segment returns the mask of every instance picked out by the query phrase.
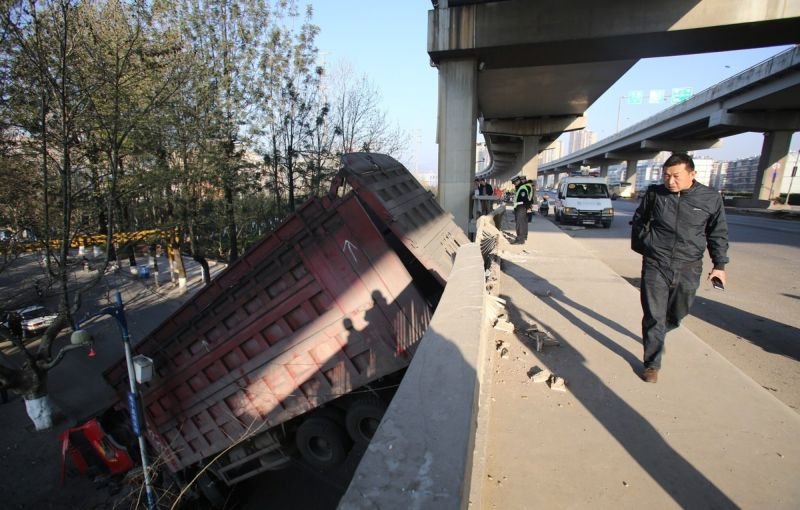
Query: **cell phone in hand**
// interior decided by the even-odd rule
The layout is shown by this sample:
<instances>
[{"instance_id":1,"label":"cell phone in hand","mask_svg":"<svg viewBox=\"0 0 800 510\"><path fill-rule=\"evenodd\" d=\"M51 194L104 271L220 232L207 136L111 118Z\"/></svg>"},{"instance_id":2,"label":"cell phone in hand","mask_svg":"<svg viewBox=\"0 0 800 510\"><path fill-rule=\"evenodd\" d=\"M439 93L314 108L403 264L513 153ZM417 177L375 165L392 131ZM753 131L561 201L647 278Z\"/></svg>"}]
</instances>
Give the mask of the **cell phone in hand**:
<instances>
[{"instance_id":1,"label":"cell phone in hand","mask_svg":"<svg viewBox=\"0 0 800 510\"><path fill-rule=\"evenodd\" d=\"M724 290L724 285L721 279L720 278L715 276L711 278L711 282L714 289Z\"/></svg>"}]
</instances>

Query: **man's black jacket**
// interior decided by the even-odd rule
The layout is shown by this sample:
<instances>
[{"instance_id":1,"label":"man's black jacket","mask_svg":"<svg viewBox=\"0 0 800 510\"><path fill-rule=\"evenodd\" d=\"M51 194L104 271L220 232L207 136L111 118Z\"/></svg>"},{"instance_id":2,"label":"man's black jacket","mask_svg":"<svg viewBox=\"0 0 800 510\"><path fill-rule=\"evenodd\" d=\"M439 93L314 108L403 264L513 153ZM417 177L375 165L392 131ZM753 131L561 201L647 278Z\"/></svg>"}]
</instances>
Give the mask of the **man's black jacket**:
<instances>
[{"instance_id":1,"label":"man's black jacket","mask_svg":"<svg viewBox=\"0 0 800 510\"><path fill-rule=\"evenodd\" d=\"M634 214L633 223L647 220L643 216L653 190L655 202L652 207L652 218L650 230L644 239L645 257L654 259L665 264L673 262L694 262L702 259L707 247L715 269L723 269L729 260L727 256L728 242L728 229L721 197L717 192L695 181L690 189L673 194L663 185L651 186Z\"/></svg>"}]
</instances>

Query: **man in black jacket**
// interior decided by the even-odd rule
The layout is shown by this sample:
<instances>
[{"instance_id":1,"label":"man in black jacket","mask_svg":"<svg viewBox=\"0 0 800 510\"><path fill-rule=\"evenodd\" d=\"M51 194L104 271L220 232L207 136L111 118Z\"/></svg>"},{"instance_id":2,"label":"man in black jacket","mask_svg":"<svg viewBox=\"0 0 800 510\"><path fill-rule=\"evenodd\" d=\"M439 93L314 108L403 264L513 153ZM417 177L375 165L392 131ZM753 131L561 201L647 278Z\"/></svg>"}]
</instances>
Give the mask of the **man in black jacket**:
<instances>
[{"instance_id":1,"label":"man in black jacket","mask_svg":"<svg viewBox=\"0 0 800 510\"><path fill-rule=\"evenodd\" d=\"M728 232L722 200L717 192L695 181L695 170L692 158L685 154L672 154L663 165L663 184L651 188L635 212L632 223L637 226L650 221L649 231L644 238L644 252L640 290L643 313L642 326L644 371L642 377L646 382L655 383L660 369L666 334L679 326L682 319L687 315L699 285L704 251L708 249L714 267L706 278L717 278L724 287L726 280L725 266L727 262ZM650 218L644 217L649 208ZM655 202L648 205L651 198Z\"/></svg>"}]
</instances>

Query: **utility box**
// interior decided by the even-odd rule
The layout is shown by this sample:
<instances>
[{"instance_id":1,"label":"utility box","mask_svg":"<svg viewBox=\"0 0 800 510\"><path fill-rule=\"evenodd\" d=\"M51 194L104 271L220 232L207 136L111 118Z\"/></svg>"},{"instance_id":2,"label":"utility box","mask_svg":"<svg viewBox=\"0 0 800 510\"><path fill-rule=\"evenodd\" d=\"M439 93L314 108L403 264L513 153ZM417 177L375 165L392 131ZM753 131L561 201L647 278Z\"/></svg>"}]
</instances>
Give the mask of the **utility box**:
<instances>
[{"instance_id":1,"label":"utility box","mask_svg":"<svg viewBox=\"0 0 800 510\"><path fill-rule=\"evenodd\" d=\"M153 360L144 355L140 354L133 357L132 361L134 369L135 380L140 384L147 383L151 381L153 377Z\"/></svg>"}]
</instances>

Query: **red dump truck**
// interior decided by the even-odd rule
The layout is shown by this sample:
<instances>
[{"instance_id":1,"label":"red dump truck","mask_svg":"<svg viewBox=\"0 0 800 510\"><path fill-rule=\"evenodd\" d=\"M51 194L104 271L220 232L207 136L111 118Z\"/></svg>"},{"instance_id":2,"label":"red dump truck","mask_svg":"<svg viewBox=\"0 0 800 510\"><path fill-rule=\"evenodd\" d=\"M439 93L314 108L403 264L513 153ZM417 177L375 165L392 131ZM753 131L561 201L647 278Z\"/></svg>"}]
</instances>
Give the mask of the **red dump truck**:
<instances>
[{"instance_id":1,"label":"red dump truck","mask_svg":"<svg viewBox=\"0 0 800 510\"><path fill-rule=\"evenodd\" d=\"M368 442L426 327L448 276L458 246L469 242L464 233L400 163L383 154L353 153L342 157L342 167L325 198L311 199L143 339L133 350L154 360L154 379L142 387L142 412L148 442L172 472L189 476L205 466L220 481L230 486L266 470L278 469L294 454L320 470L341 463L353 443ZM124 359L104 373L107 380L123 395L128 385Z\"/></svg>"}]
</instances>

